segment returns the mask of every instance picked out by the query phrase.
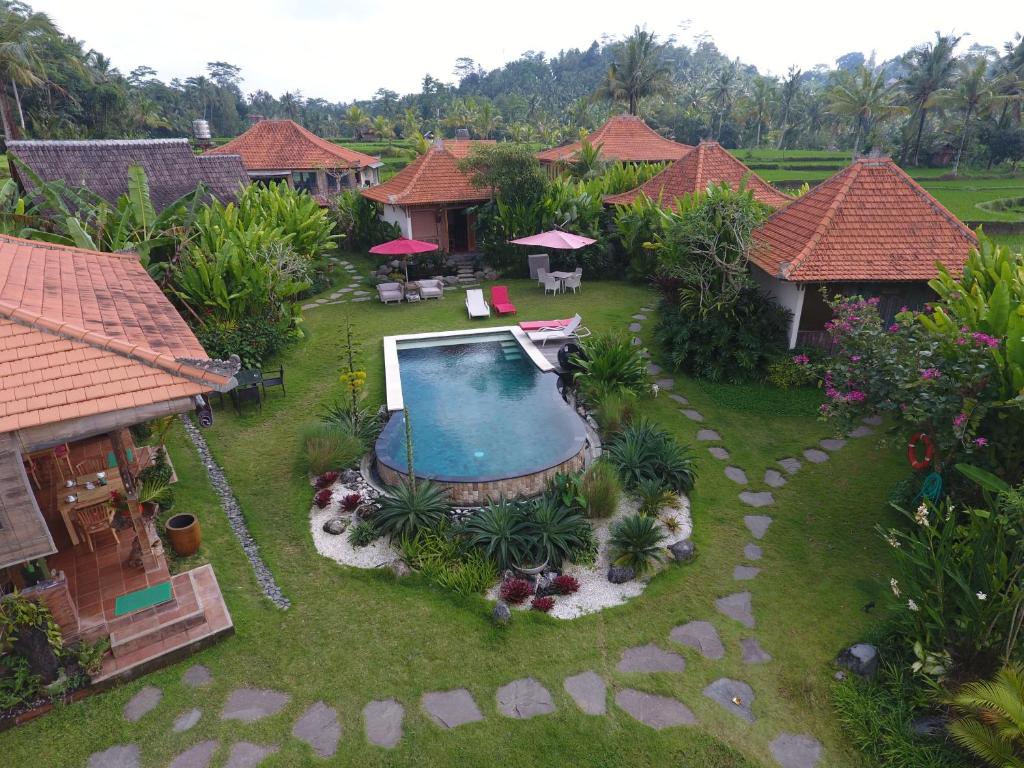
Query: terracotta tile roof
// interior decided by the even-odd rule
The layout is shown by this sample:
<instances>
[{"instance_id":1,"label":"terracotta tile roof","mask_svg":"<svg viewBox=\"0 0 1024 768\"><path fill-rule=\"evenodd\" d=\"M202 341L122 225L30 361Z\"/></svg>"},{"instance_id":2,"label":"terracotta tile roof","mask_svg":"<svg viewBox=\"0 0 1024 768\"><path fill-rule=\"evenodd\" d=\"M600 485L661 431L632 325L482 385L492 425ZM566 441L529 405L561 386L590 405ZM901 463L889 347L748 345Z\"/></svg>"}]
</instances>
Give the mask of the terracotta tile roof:
<instances>
[{"instance_id":1,"label":"terracotta tile roof","mask_svg":"<svg viewBox=\"0 0 1024 768\"><path fill-rule=\"evenodd\" d=\"M362 190L361 194L370 199L381 203L404 206L426 205L442 203L476 203L490 200L490 190L473 186L468 175L458 169L459 158L448 149L448 141L442 146L435 146L400 171L393 177L380 185Z\"/></svg>"},{"instance_id":2,"label":"terracotta tile roof","mask_svg":"<svg viewBox=\"0 0 1024 768\"><path fill-rule=\"evenodd\" d=\"M260 120L242 134L223 145L209 150L206 155L236 154L241 156L245 168L250 171L339 169L381 166L380 159L335 144L320 137L291 120Z\"/></svg>"},{"instance_id":3,"label":"terracotta tile roof","mask_svg":"<svg viewBox=\"0 0 1024 768\"><path fill-rule=\"evenodd\" d=\"M36 425L175 399L215 390L227 390L234 384L231 371L212 365L198 340L134 255L102 253L0 236L0 433Z\"/></svg>"},{"instance_id":4,"label":"terracotta tile roof","mask_svg":"<svg viewBox=\"0 0 1024 768\"><path fill-rule=\"evenodd\" d=\"M678 160L693 147L666 139L649 127L639 116L619 115L611 118L603 125L587 137L593 146L601 145L600 156L606 160L632 162L654 162ZM577 142L539 152L536 157L543 163L552 163L570 160L580 150L581 142Z\"/></svg>"},{"instance_id":5,"label":"terracotta tile roof","mask_svg":"<svg viewBox=\"0 0 1024 768\"><path fill-rule=\"evenodd\" d=\"M127 167L138 164L145 170L154 207L161 210L202 182L214 197L224 202L235 200L240 188L250 182L239 157L228 155L213 162L207 162L194 154L187 138L170 139L118 140L32 140L7 142L8 153L20 159L45 181L63 180L70 187L85 187L114 205L128 189ZM11 162L11 174L30 195L34 186L30 178L22 178L16 166Z\"/></svg>"},{"instance_id":6,"label":"terracotta tile roof","mask_svg":"<svg viewBox=\"0 0 1024 768\"><path fill-rule=\"evenodd\" d=\"M493 145L497 143L495 140L473 139L444 139L442 142L444 148L457 158L461 159L467 156L475 146L482 145Z\"/></svg>"},{"instance_id":7,"label":"terracotta tile roof","mask_svg":"<svg viewBox=\"0 0 1024 768\"><path fill-rule=\"evenodd\" d=\"M621 205L629 204L642 193L652 200L661 200L663 207L671 206L676 198L706 189L709 184L727 183L731 188L737 189L743 181L747 189L752 191L754 198L773 208L779 208L791 202L792 198L780 192L758 176L740 161L714 141L701 141L699 145L688 152L679 160L635 189L619 194L604 197L606 203Z\"/></svg>"},{"instance_id":8,"label":"terracotta tile roof","mask_svg":"<svg viewBox=\"0 0 1024 768\"><path fill-rule=\"evenodd\" d=\"M793 281L922 281L936 276L936 262L941 262L955 274L960 274L970 250L977 243L975 235L889 158L862 158L777 212L754 233L755 247L752 261L770 275Z\"/></svg>"}]
</instances>

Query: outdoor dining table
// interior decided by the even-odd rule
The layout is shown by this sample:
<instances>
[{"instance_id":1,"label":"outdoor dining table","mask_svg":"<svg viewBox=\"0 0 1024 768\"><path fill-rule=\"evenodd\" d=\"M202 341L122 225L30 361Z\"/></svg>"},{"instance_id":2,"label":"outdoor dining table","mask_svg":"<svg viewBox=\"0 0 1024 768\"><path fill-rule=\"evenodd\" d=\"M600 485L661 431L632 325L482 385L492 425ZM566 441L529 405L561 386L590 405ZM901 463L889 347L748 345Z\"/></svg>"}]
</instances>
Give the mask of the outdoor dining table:
<instances>
[{"instance_id":1,"label":"outdoor dining table","mask_svg":"<svg viewBox=\"0 0 1024 768\"><path fill-rule=\"evenodd\" d=\"M105 469L106 484L100 484L97 473L92 473L75 478L76 485L71 488L62 485L58 499L58 508L65 525L73 546L77 546L80 541L74 522L74 513L78 510L110 500L112 492L116 491L123 495L126 492L117 467ZM68 495L73 495L77 498L72 503L67 500ZM94 483L93 489L86 488L88 483Z\"/></svg>"},{"instance_id":2,"label":"outdoor dining table","mask_svg":"<svg viewBox=\"0 0 1024 768\"><path fill-rule=\"evenodd\" d=\"M573 276L576 272L567 272L555 271L553 272L549 272L548 275L558 280L563 290L564 290L564 280L568 278Z\"/></svg>"}]
</instances>

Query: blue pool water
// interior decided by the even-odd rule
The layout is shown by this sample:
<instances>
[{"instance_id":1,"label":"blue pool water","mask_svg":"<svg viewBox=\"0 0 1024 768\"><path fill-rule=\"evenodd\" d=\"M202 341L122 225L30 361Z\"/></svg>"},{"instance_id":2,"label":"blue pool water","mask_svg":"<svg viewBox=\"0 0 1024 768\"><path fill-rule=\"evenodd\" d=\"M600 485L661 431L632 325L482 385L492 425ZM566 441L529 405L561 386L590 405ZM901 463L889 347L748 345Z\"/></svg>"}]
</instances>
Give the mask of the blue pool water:
<instances>
[{"instance_id":1,"label":"blue pool water","mask_svg":"<svg viewBox=\"0 0 1024 768\"><path fill-rule=\"evenodd\" d=\"M510 333L455 344L452 337L436 340L437 346L399 345L398 354L403 398L412 424L415 476L454 482L480 482L521 476L548 469L576 455L585 443L585 430L581 419L557 392L557 374L539 371ZM393 414L375 445L378 461L407 474L404 415L399 411Z\"/></svg>"}]
</instances>

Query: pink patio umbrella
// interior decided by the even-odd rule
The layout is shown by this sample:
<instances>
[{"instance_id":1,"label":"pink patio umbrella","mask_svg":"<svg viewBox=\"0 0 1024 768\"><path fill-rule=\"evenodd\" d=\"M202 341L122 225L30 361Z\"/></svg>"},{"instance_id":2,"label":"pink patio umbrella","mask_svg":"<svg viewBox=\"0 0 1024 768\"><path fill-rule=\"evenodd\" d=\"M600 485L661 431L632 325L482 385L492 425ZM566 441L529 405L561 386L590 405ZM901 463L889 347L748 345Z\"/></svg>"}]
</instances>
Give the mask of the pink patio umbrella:
<instances>
[{"instance_id":1,"label":"pink patio umbrella","mask_svg":"<svg viewBox=\"0 0 1024 768\"><path fill-rule=\"evenodd\" d=\"M408 282L408 255L438 250L439 244L401 237L371 247L369 252L373 254L390 256L399 255L403 256L403 260L406 282Z\"/></svg>"},{"instance_id":2,"label":"pink patio umbrella","mask_svg":"<svg viewBox=\"0 0 1024 768\"><path fill-rule=\"evenodd\" d=\"M551 230L534 235L509 241L513 244L546 248L560 250L576 250L595 243L597 240L558 230Z\"/></svg>"}]
</instances>

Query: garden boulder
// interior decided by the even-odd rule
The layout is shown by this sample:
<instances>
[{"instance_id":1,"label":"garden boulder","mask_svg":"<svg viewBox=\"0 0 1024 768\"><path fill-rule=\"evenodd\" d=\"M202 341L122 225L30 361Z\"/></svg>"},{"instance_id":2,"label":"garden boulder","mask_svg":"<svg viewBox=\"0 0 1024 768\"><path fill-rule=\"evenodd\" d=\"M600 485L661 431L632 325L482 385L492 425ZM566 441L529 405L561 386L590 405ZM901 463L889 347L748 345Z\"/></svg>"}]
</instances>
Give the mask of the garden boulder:
<instances>
[{"instance_id":1,"label":"garden boulder","mask_svg":"<svg viewBox=\"0 0 1024 768\"><path fill-rule=\"evenodd\" d=\"M875 646L865 643L858 643L842 651L837 658L836 663L856 675L863 678L871 678L876 674L879 664L878 650Z\"/></svg>"},{"instance_id":2,"label":"garden boulder","mask_svg":"<svg viewBox=\"0 0 1024 768\"><path fill-rule=\"evenodd\" d=\"M672 555L673 559L678 562L687 562L694 559L696 552L695 544L690 539L685 539L677 542L669 546L668 549Z\"/></svg>"},{"instance_id":3,"label":"garden boulder","mask_svg":"<svg viewBox=\"0 0 1024 768\"><path fill-rule=\"evenodd\" d=\"M500 625L505 625L509 623L512 617L510 608L506 602L502 600L498 600L493 610L492 615L495 622Z\"/></svg>"},{"instance_id":4,"label":"garden boulder","mask_svg":"<svg viewBox=\"0 0 1024 768\"><path fill-rule=\"evenodd\" d=\"M626 566L611 566L608 571L607 577L609 582L616 584L624 583L633 580L636 575L633 568Z\"/></svg>"},{"instance_id":5,"label":"garden boulder","mask_svg":"<svg viewBox=\"0 0 1024 768\"><path fill-rule=\"evenodd\" d=\"M322 527L325 532L332 535L340 535L347 529L349 522L343 518L331 518L324 522Z\"/></svg>"}]
</instances>

